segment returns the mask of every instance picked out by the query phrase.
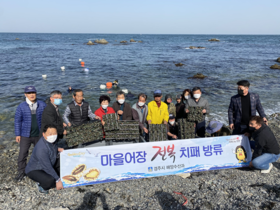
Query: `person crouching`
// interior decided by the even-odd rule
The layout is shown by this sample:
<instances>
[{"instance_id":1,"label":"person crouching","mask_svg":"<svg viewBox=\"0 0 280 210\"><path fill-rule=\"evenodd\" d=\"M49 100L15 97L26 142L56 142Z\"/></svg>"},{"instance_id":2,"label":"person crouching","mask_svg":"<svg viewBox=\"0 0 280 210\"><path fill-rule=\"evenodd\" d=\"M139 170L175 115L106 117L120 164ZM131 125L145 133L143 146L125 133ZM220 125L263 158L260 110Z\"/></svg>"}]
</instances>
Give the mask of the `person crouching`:
<instances>
[{"instance_id":1,"label":"person crouching","mask_svg":"<svg viewBox=\"0 0 280 210\"><path fill-rule=\"evenodd\" d=\"M167 130L168 140L174 140L178 139L178 126L175 121L175 116L172 114L170 114L169 117L169 121L167 126Z\"/></svg>"},{"instance_id":2,"label":"person crouching","mask_svg":"<svg viewBox=\"0 0 280 210\"><path fill-rule=\"evenodd\" d=\"M29 162L26 167L25 172L29 178L36 182L39 192L47 194L49 189L56 187L57 190L63 189L63 185L60 179L60 161L58 157L58 152L62 152L65 150L62 148L58 148L56 140L57 140L57 128L53 125L46 125L43 129L43 135L40 139L34 148Z\"/></svg>"}]
</instances>

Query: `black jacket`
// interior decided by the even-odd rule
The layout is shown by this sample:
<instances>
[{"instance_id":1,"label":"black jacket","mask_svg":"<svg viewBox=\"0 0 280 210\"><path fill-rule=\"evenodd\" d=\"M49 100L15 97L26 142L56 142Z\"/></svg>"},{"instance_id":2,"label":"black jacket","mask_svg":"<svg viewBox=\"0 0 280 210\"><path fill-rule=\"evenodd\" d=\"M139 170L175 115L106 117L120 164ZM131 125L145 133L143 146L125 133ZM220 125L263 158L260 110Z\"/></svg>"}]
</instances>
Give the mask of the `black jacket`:
<instances>
[{"instance_id":1,"label":"black jacket","mask_svg":"<svg viewBox=\"0 0 280 210\"><path fill-rule=\"evenodd\" d=\"M58 134L58 138L62 138L63 136L64 129L63 124L63 120L60 113L60 115L58 115L54 106L51 102L49 102L43 112L42 117L41 127L40 136L42 136L42 132L44 127L49 124L55 125L57 129Z\"/></svg>"},{"instance_id":2,"label":"black jacket","mask_svg":"<svg viewBox=\"0 0 280 210\"><path fill-rule=\"evenodd\" d=\"M252 136L256 143L255 148L252 159L254 159L260 156L265 153L275 154L279 154L280 153L279 149L279 145L273 133L269 127L263 124L262 127L252 133Z\"/></svg>"},{"instance_id":3,"label":"black jacket","mask_svg":"<svg viewBox=\"0 0 280 210\"><path fill-rule=\"evenodd\" d=\"M131 104L129 104L125 102L124 101L123 117L122 121L123 120L132 120L132 109L130 105ZM121 106L118 102L114 102L112 107L116 113L120 110L120 106Z\"/></svg>"},{"instance_id":4,"label":"black jacket","mask_svg":"<svg viewBox=\"0 0 280 210\"><path fill-rule=\"evenodd\" d=\"M176 106L176 122L178 119L185 118L187 117L187 113L185 111L185 105L182 101L181 103L178 103L174 106Z\"/></svg>"}]
</instances>

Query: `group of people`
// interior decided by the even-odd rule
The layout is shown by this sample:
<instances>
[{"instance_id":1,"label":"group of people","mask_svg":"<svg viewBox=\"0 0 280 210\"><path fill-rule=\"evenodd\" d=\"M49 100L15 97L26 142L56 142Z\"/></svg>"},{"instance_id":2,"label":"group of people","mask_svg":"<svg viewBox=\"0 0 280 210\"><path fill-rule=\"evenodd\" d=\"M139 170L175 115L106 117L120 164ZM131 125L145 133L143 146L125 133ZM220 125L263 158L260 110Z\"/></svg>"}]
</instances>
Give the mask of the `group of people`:
<instances>
[{"instance_id":1,"label":"group of people","mask_svg":"<svg viewBox=\"0 0 280 210\"><path fill-rule=\"evenodd\" d=\"M216 121L211 121L206 128L205 117L209 112L209 104L207 100L202 97L202 90L198 87L184 90L183 93L176 96L176 104L172 103L172 96L167 94L162 102L163 93L159 90L155 90L153 96L153 100L147 104L147 95L143 93L138 94L138 100L135 104L131 105L125 101L125 93L121 91L117 92L116 99L111 108L109 105L111 101L110 97L106 95L101 95L99 99L100 107L93 113L89 104L84 99L83 91L79 89L71 90L73 93L73 99L67 106L63 115L60 114L59 107L62 103L62 93L56 90L51 92L49 97L46 103L36 99L37 92L34 86L26 86L24 93L27 101L21 103L18 107L15 114L15 130L16 140L20 146L20 150L18 160L18 172L17 181L21 181L26 175L37 183L39 191L43 193L48 193L48 190L55 187L59 190L63 188L62 182L59 177L59 155L64 149L57 146L57 141L67 135L66 126L78 126L90 120L99 120L104 126L103 115L116 113L119 120L135 120L139 122L139 129L140 133L148 142L149 130L149 124L166 124L167 128L167 137L170 141L178 139L178 128L177 121L181 118L186 118L189 113L189 107L202 107L203 121L194 123L196 133L198 137L205 137L205 130L212 136L230 135L223 130L223 123ZM243 80L237 83L237 88L238 94L232 97L230 103L228 111L229 125L234 135L243 134L249 137L251 146L254 150L252 162L251 160L250 167L261 169L263 173L269 173L273 166L271 162L275 162L280 156L279 146L274 135L268 126L268 123L258 95L249 91L250 82ZM28 151L32 143L36 146L27 165ZM256 116L257 111L260 116Z\"/></svg>"}]
</instances>

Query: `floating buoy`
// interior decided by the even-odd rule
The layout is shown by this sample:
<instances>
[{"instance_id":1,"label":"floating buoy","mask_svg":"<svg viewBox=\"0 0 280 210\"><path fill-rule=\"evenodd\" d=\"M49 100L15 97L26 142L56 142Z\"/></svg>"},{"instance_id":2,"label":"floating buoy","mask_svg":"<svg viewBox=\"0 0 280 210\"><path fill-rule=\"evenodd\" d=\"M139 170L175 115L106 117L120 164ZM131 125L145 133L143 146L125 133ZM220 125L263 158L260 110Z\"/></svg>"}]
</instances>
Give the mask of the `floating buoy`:
<instances>
[{"instance_id":1,"label":"floating buoy","mask_svg":"<svg viewBox=\"0 0 280 210\"><path fill-rule=\"evenodd\" d=\"M86 67L84 71L87 72L90 70L87 68Z\"/></svg>"},{"instance_id":2,"label":"floating buoy","mask_svg":"<svg viewBox=\"0 0 280 210\"><path fill-rule=\"evenodd\" d=\"M65 69L64 65L63 67L62 65L61 70L64 71Z\"/></svg>"},{"instance_id":3,"label":"floating buoy","mask_svg":"<svg viewBox=\"0 0 280 210\"><path fill-rule=\"evenodd\" d=\"M80 63L82 60L83 59L79 59Z\"/></svg>"},{"instance_id":4,"label":"floating buoy","mask_svg":"<svg viewBox=\"0 0 280 210\"><path fill-rule=\"evenodd\" d=\"M125 93L128 93L128 90L127 89L123 89L121 90Z\"/></svg>"},{"instance_id":5,"label":"floating buoy","mask_svg":"<svg viewBox=\"0 0 280 210\"><path fill-rule=\"evenodd\" d=\"M84 63L83 65L82 63L81 67L85 67Z\"/></svg>"},{"instance_id":6,"label":"floating buoy","mask_svg":"<svg viewBox=\"0 0 280 210\"><path fill-rule=\"evenodd\" d=\"M81 65L84 65L86 63L83 61L81 61Z\"/></svg>"},{"instance_id":7,"label":"floating buoy","mask_svg":"<svg viewBox=\"0 0 280 210\"><path fill-rule=\"evenodd\" d=\"M106 89L106 85L102 84L100 85L100 89Z\"/></svg>"},{"instance_id":8,"label":"floating buoy","mask_svg":"<svg viewBox=\"0 0 280 210\"><path fill-rule=\"evenodd\" d=\"M112 86L112 82L107 82L106 85L107 88L111 88Z\"/></svg>"},{"instance_id":9,"label":"floating buoy","mask_svg":"<svg viewBox=\"0 0 280 210\"><path fill-rule=\"evenodd\" d=\"M42 75L42 78L45 79L47 78L47 75Z\"/></svg>"}]
</instances>

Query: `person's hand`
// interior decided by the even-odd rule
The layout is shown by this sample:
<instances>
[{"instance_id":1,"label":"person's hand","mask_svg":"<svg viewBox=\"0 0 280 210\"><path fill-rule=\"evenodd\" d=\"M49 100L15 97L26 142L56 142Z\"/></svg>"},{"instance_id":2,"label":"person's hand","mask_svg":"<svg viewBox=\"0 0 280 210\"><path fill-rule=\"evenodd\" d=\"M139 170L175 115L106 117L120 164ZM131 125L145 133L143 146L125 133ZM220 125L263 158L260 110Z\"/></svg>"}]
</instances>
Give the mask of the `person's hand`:
<instances>
[{"instance_id":1,"label":"person's hand","mask_svg":"<svg viewBox=\"0 0 280 210\"><path fill-rule=\"evenodd\" d=\"M103 120L102 119L101 123L104 127L105 124L105 121Z\"/></svg>"},{"instance_id":2,"label":"person's hand","mask_svg":"<svg viewBox=\"0 0 280 210\"><path fill-rule=\"evenodd\" d=\"M264 116L263 120L266 125L268 125L268 122L266 118Z\"/></svg>"},{"instance_id":3,"label":"person's hand","mask_svg":"<svg viewBox=\"0 0 280 210\"><path fill-rule=\"evenodd\" d=\"M194 129L196 127L196 123L194 123Z\"/></svg>"},{"instance_id":4,"label":"person's hand","mask_svg":"<svg viewBox=\"0 0 280 210\"><path fill-rule=\"evenodd\" d=\"M71 125L70 121L67 125L70 127Z\"/></svg>"},{"instance_id":5,"label":"person's hand","mask_svg":"<svg viewBox=\"0 0 280 210\"><path fill-rule=\"evenodd\" d=\"M58 181L56 184L56 189L59 190L63 189L63 186L62 181Z\"/></svg>"},{"instance_id":6,"label":"person's hand","mask_svg":"<svg viewBox=\"0 0 280 210\"><path fill-rule=\"evenodd\" d=\"M203 109L202 112L203 113L205 114L207 112L206 109Z\"/></svg>"},{"instance_id":7,"label":"person's hand","mask_svg":"<svg viewBox=\"0 0 280 210\"><path fill-rule=\"evenodd\" d=\"M249 164L249 167L252 168L253 167L252 160Z\"/></svg>"},{"instance_id":8,"label":"person's hand","mask_svg":"<svg viewBox=\"0 0 280 210\"><path fill-rule=\"evenodd\" d=\"M177 139L177 136L175 135L173 135L172 138Z\"/></svg>"},{"instance_id":9,"label":"person's hand","mask_svg":"<svg viewBox=\"0 0 280 210\"><path fill-rule=\"evenodd\" d=\"M117 113L119 114L117 115L123 115L123 111L121 110L120 109Z\"/></svg>"},{"instance_id":10,"label":"person's hand","mask_svg":"<svg viewBox=\"0 0 280 210\"><path fill-rule=\"evenodd\" d=\"M190 110L186 109L186 113L189 113L189 111Z\"/></svg>"},{"instance_id":11,"label":"person's hand","mask_svg":"<svg viewBox=\"0 0 280 210\"><path fill-rule=\"evenodd\" d=\"M63 152L65 150L62 148L58 148L58 152Z\"/></svg>"},{"instance_id":12,"label":"person's hand","mask_svg":"<svg viewBox=\"0 0 280 210\"><path fill-rule=\"evenodd\" d=\"M230 124L229 126L232 131L234 128L234 124Z\"/></svg>"},{"instance_id":13,"label":"person's hand","mask_svg":"<svg viewBox=\"0 0 280 210\"><path fill-rule=\"evenodd\" d=\"M65 136L67 133L67 131L65 129L63 133Z\"/></svg>"},{"instance_id":14,"label":"person's hand","mask_svg":"<svg viewBox=\"0 0 280 210\"><path fill-rule=\"evenodd\" d=\"M166 121L164 121L164 123L166 126L168 122Z\"/></svg>"},{"instance_id":15,"label":"person's hand","mask_svg":"<svg viewBox=\"0 0 280 210\"><path fill-rule=\"evenodd\" d=\"M148 124L151 124L151 120L148 120Z\"/></svg>"},{"instance_id":16,"label":"person's hand","mask_svg":"<svg viewBox=\"0 0 280 210\"><path fill-rule=\"evenodd\" d=\"M101 120L102 119L98 116L95 116L95 119Z\"/></svg>"},{"instance_id":17,"label":"person's hand","mask_svg":"<svg viewBox=\"0 0 280 210\"><path fill-rule=\"evenodd\" d=\"M22 136L16 136L16 142L19 143L20 143L21 137Z\"/></svg>"},{"instance_id":18,"label":"person's hand","mask_svg":"<svg viewBox=\"0 0 280 210\"><path fill-rule=\"evenodd\" d=\"M144 127L143 129L145 133L148 133L148 129Z\"/></svg>"},{"instance_id":19,"label":"person's hand","mask_svg":"<svg viewBox=\"0 0 280 210\"><path fill-rule=\"evenodd\" d=\"M244 133L244 136L250 137L250 133L249 132L245 132L247 133Z\"/></svg>"},{"instance_id":20,"label":"person's hand","mask_svg":"<svg viewBox=\"0 0 280 210\"><path fill-rule=\"evenodd\" d=\"M63 127L67 127L67 124L65 123L63 123ZM69 124L69 123L68 122L68 124ZM70 125L71 125L71 124L70 123Z\"/></svg>"}]
</instances>

